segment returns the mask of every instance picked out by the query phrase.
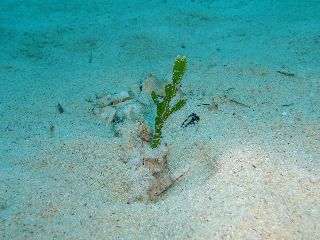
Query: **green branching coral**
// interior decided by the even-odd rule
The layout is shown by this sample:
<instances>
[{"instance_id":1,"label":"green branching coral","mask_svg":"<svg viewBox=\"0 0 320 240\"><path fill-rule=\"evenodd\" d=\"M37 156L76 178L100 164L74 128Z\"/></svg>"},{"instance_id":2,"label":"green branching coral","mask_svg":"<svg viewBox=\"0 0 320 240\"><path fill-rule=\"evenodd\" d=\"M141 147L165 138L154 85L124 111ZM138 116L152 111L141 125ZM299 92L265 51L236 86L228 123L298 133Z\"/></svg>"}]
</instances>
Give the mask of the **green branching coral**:
<instances>
[{"instance_id":1,"label":"green branching coral","mask_svg":"<svg viewBox=\"0 0 320 240\"><path fill-rule=\"evenodd\" d=\"M152 90L151 96L157 108L157 114L155 118L155 132L152 140L151 147L156 149L160 143L162 135L161 131L164 123L171 114L180 109L186 104L186 99L180 99L177 103L170 107L171 100L175 97L178 90L179 85L186 70L187 58L182 56L177 56L173 68L172 83L165 86L165 96L163 97L153 91Z\"/></svg>"}]
</instances>

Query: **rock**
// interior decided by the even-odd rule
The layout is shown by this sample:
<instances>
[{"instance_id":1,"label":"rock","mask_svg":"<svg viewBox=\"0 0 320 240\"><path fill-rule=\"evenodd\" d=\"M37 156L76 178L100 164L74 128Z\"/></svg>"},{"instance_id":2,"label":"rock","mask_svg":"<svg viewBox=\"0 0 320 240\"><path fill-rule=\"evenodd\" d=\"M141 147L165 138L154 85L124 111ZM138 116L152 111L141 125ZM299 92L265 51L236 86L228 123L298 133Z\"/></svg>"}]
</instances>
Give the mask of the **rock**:
<instances>
[{"instance_id":1,"label":"rock","mask_svg":"<svg viewBox=\"0 0 320 240\"><path fill-rule=\"evenodd\" d=\"M138 136L138 127L137 122L133 121L123 121L118 123L114 126L114 130L116 134L116 135L120 136L125 143L126 149L123 150L127 150L131 148L138 148L139 152L140 151L139 146L142 145L142 142Z\"/></svg>"},{"instance_id":2,"label":"rock","mask_svg":"<svg viewBox=\"0 0 320 240\"><path fill-rule=\"evenodd\" d=\"M112 105L116 105L120 103L124 102L131 99L131 97L127 91L123 91L111 97L111 99L110 104Z\"/></svg>"},{"instance_id":3,"label":"rock","mask_svg":"<svg viewBox=\"0 0 320 240\"><path fill-rule=\"evenodd\" d=\"M168 83L168 81L161 81L157 80L155 75L151 74L149 74L145 79L141 85L141 90L144 95L149 96L150 96L152 91L155 91L158 95L163 96L165 96L165 87Z\"/></svg>"},{"instance_id":4,"label":"rock","mask_svg":"<svg viewBox=\"0 0 320 240\"><path fill-rule=\"evenodd\" d=\"M168 148L167 148L164 146L160 146L160 147L156 149L152 149L150 146L146 146L141 150L143 150L142 154L143 162L144 163L148 166L151 171L158 172L158 170L164 170L167 168L167 164L168 154L169 153ZM154 165L154 169L153 167Z\"/></svg>"},{"instance_id":5,"label":"rock","mask_svg":"<svg viewBox=\"0 0 320 240\"><path fill-rule=\"evenodd\" d=\"M135 98L141 94L141 86L138 84L133 84L130 88L129 92L128 90L129 95L133 98Z\"/></svg>"},{"instance_id":6,"label":"rock","mask_svg":"<svg viewBox=\"0 0 320 240\"><path fill-rule=\"evenodd\" d=\"M150 73L145 79L141 85L141 89L144 94L148 95L152 94L151 93L154 89L154 84L156 77L155 75Z\"/></svg>"},{"instance_id":7,"label":"rock","mask_svg":"<svg viewBox=\"0 0 320 240\"><path fill-rule=\"evenodd\" d=\"M100 116L104 119L110 124L110 123L114 122L114 121L116 117L116 110L114 108L107 106L109 107L106 107L102 109L101 110Z\"/></svg>"},{"instance_id":8,"label":"rock","mask_svg":"<svg viewBox=\"0 0 320 240\"><path fill-rule=\"evenodd\" d=\"M142 141L149 142L151 141L151 134L149 126L144 122L141 122L139 125L139 136Z\"/></svg>"},{"instance_id":9,"label":"rock","mask_svg":"<svg viewBox=\"0 0 320 240\"><path fill-rule=\"evenodd\" d=\"M112 95L110 94L106 95L96 96L97 99L100 105L109 105L111 103L111 99Z\"/></svg>"},{"instance_id":10,"label":"rock","mask_svg":"<svg viewBox=\"0 0 320 240\"><path fill-rule=\"evenodd\" d=\"M151 104L151 95L148 96L148 95L142 93L141 95L140 93L140 95L136 97L136 100L147 107L149 107Z\"/></svg>"},{"instance_id":11,"label":"rock","mask_svg":"<svg viewBox=\"0 0 320 240\"><path fill-rule=\"evenodd\" d=\"M140 118L140 106L136 103L131 103L133 104L128 104L123 106L123 107L120 111L119 116L120 116L125 119L132 120L134 120Z\"/></svg>"}]
</instances>

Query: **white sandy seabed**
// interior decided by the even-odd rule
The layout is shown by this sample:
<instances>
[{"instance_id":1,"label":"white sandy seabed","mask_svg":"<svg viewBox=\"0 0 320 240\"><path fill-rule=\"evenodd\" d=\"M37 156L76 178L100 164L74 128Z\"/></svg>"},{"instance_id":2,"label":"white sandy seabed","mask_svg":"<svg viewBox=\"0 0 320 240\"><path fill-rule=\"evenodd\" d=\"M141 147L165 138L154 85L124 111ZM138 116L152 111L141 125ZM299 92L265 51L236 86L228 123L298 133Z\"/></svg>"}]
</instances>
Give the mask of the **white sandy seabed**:
<instances>
[{"instance_id":1,"label":"white sandy seabed","mask_svg":"<svg viewBox=\"0 0 320 240\"><path fill-rule=\"evenodd\" d=\"M320 239L320 70L319 1L314 1L185 1L116 1L92 1L92 3L48 1L17 1L2 0L0 4L0 118L1 143L0 148L0 239ZM92 114L93 98L107 94L116 94L142 82L152 72L159 81L170 79L172 63L177 54L188 56L188 69L182 83L183 96L188 99L187 105L171 116L164 126L162 143L167 145L169 150L168 161L170 171L184 174L152 202L136 198L132 182L132 170L127 161L135 146L128 139L115 133L116 124L111 124ZM195 124L181 129L181 124L190 113L196 113L201 119ZM57 109L58 103L64 108L63 114Z\"/></svg>"}]
</instances>

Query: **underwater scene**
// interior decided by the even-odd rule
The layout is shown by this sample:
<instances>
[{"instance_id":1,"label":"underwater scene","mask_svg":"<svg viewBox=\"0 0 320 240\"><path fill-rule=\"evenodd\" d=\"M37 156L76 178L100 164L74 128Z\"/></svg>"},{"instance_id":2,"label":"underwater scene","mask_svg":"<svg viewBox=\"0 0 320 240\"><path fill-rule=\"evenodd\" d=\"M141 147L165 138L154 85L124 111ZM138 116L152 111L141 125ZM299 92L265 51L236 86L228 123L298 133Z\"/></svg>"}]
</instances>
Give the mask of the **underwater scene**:
<instances>
[{"instance_id":1,"label":"underwater scene","mask_svg":"<svg viewBox=\"0 0 320 240\"><path fill-rule=\"evenodd\" d=\"M0 239L176 239L320 239L320 0L314 0L126 0L69 0L0 0Z\"/></svg>"}]
</instances>

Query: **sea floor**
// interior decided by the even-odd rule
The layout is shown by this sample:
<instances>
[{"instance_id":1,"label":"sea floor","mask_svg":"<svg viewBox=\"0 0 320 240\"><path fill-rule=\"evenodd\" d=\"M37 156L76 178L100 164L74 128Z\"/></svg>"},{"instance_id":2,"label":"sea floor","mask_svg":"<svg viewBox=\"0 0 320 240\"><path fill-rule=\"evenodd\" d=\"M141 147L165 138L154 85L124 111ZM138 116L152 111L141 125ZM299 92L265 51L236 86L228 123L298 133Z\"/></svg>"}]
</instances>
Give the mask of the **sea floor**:
<instances>
[{"instance_id":1,"label":"sea floor","mask_svg":"<svg viewBox=\"0 0 320 240\"><path fill-rule=\"evenodd\" d=\"M0 8L0 239L320 239L320 77L320 2L315 0L305 1L235 1L138 1L83 1L1 0ZM132 160L137 152L148 146L147 142L137 142L137 118L119 118L110 123L93 110L101 98L123 92L133 93L148 77L153 76L159 87L171 79L172 65L177 54L188 58L187 70L183 79L179 96L188 100L186 106L170 116L163 129L162 145L166 145L166 170L176 178L155 199L148 199L148 180L138 173ZM145 99L134 99L140 106L140 115L152 130L155 107ZM201 119L185 128L180 126L192 112Z\"/></svg>"}]
</instances>

